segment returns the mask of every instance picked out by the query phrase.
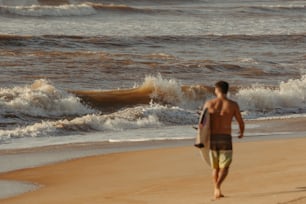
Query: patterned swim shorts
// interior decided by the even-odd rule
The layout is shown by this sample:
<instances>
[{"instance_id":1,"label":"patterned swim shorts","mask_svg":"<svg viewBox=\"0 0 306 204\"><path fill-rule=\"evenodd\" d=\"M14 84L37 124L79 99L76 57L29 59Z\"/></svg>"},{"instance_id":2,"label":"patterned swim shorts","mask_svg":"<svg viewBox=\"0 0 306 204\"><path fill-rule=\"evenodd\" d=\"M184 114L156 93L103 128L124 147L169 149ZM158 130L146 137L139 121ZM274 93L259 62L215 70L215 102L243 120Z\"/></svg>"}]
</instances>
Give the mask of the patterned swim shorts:
<instances>
[{"instance_id":1,"label":"patterned swim shorts","mask_svg":"<svg viewBox=\"0 0 306 204\"><path fill-rule=\"evenodd\" d=\"M232 139L231 135L221 134L214 134L216 135L211 135L210 142L210 148L209 155L210 161L212 168L217 169L229 168L230 165L232 161Z\"/></svg>"}]
</instances>

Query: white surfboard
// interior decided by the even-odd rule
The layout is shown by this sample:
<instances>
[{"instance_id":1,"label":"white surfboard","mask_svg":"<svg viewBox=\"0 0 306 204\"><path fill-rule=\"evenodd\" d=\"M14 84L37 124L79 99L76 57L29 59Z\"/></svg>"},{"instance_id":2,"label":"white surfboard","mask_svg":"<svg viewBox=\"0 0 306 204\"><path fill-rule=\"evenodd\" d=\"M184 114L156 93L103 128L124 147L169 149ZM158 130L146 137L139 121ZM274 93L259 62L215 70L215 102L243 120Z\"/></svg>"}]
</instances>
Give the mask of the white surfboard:
<instances>
[{"instance_id":1,"label":"white surfboard","mask_svg":"<svg viewBox=\"0 0 306 204\"><path fill-rule=\"evenodd\" d=\"M200 116L198 126L197 133L194 146L200 149L200 153L203 159L204 160L205 160L208 165L211 166L209 157L210 141L210 115L208 111L208 109L203 109Z\"/></svg>"}]
</instances>

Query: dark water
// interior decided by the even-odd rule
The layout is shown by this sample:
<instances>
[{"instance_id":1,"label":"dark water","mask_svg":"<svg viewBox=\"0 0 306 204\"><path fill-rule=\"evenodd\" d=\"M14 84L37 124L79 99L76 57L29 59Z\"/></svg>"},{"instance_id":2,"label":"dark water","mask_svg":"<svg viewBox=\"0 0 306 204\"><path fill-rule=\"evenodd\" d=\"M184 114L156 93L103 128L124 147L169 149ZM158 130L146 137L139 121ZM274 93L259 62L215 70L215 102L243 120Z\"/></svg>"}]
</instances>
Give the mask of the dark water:
<instances>
[{"instance_id":1,"label":"dark water","mask_svg":"<svg viewBox=\"0 0 306 204\"><path fill-rule=\"evenodd\" d=\"M136 82L141 83L146 75L161 73L165 77L178 79L185 84L210 84L217 79L230 77L230 83L248 85L255 82L276 85L281 81L299 77L305 69L306 26L306 1L230 1L90 1L72 1L67 5L60 5L63 1L3 1L0 10L0 53L1 83L5 86L13 86L17 84L27 84L32 83L34 79L47 78L64 88L91 89L114 89L120 87L130 87ZM51 2L60 4L58 5L47 5ZM7 81L8 77L13 79L13 83Z\"/></svg>"}]
</instances>

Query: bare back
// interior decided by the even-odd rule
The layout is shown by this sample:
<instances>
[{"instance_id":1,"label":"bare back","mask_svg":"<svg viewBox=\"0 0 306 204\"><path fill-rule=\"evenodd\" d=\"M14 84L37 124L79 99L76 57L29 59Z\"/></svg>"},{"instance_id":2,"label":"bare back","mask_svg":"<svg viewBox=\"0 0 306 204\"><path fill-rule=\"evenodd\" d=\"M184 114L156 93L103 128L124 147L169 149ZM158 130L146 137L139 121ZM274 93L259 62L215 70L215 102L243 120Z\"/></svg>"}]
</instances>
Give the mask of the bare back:
<instances>
[{"instance_id":1,"label":"bare back","mask_svg":"<svg viewBox=\"0 0 306 204\"><path fill-rule=\"evenodd\" d=\"M242 118L240 112L239 107L237 103L226 98L217 98L212 100L211 100L206 103L205 106L209 111L211 115L211 134L226 134L231 135L231 124L234 117L236 118L238 122L242 121Z\"/></svg>"}]
</instances>

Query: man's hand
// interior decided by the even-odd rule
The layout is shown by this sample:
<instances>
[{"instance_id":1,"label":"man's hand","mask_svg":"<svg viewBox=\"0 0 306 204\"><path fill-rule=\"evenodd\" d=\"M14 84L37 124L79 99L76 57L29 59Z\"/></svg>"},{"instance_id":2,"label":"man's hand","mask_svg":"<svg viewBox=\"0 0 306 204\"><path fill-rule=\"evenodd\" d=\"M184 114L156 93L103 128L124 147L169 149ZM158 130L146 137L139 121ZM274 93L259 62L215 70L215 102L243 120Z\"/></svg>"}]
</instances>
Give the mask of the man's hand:
<instances>
[{"instance_id":1,"label":"man's hand","mask_svg":"<svg viewBox=\"0 0 306 204\"><path fill-rule=\"evenodd\" d=\"M244 137L243 133L239 133L241 134L237 137L240 139L242 139Z\"/></svg>"}]
</instances>

